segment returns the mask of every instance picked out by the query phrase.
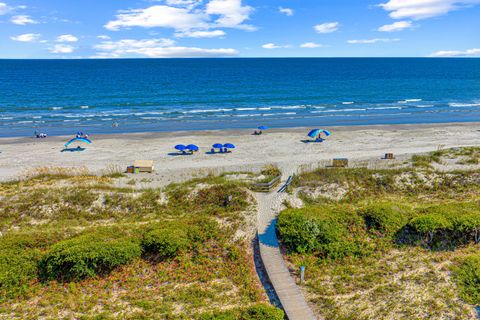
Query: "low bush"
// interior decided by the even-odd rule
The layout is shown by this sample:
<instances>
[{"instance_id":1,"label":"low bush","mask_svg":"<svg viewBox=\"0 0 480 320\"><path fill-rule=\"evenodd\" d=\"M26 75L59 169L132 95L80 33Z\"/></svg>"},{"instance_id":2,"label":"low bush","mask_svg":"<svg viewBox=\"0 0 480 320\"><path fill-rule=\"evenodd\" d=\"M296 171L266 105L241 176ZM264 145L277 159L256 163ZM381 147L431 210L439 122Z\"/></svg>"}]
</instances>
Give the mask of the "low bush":
<instances>
[{"instance_id":1,"label":"low bush","mask_svg":"<svg viewBox=\"0 0 480 320\"><path fill-rule=\"evenodd\" d=\"M4 300L16 297L26 292L29 286L29 282L37 276L37 264L40 258L40 251L33 249L25 249L21 250L14 248L3 247L0 251L0 303Z\"/></svg>"},{"instance_id":2,"label":"low bush","mask_svg":"<svg viewBox=\"0 0 480 320\"><path fill-rule=\"evenodd\" d=\"M471 213L460 215L456 215L452 217L453 228L457 233L461 237L467 242L472 238L475 243L479 243L480 239L480 212L478 213Z\"/></svg>"},{"instance_id":3,"label":"low bush","mask_svg":"<svg viewBox=\"0 0 480 320\"><path fill-rule=\"evenodd\" d=\"M436 234L441 232L445 232L452 229L452 224L450 220L446 217L439 214L426 214L413 218L408 224L408 226L419 234L426 237L427 242L432 243L433 239Z\"/></svg>"},{"instance_id":4,"label":"low bush","mask_svg":"<svg viewBox=\"0 0 480 320\"><path fill-rule=\"evenodd\" d=\"M243 310L232 310L220 312L213 313L209 313L200 315L199 320L284 320L284 313L282 310L270 305L264 304L256 304Z\"/></svg>"},{"instance_id":5,"label":"low bush","mask_svg":"<svg viewBox=\"0 0 480 320\"><path fill-rule=\"evenodd\" d=\"M284 320L284 312L281 310L270 305L264 304L257 304L245 310L242 314L240 320L265 320L267 319L272 320Z\"/></svg>"},{"instance_id":6,"label":"low bush","mask_svg":"<svg viewBox=\"0 0 480 320\"><path fill-rule=\"evenodd\" d=\"M151 254L158 255L161 259L165 259L174 258L179 252L187 247L189 242L186 234L183 230L176 228L169 227L171 228L154 229L147 232L142 240L142 245L144 252Z\"/></svg>"},{"instance_id":7,"label":"low bush","mask_svg":"<svg viewBox=\"0 0 480 320\"><path fill-rule=\"evenodd\" d=\"M128 263L141 255L142 251L139 243L133 239L124 237L120 238L113 238L104 234L94 233L80 236L67 240L62 241L52 246L48 253L44 256L40 262L40 270L42 279L47 280L74 281L110 272L114 268Z\"/></svg>"},{"instance_id":8,"label":"low bush","mask_svg":"<svg viewBox=\"0 0 480 320\"><path fill-rule=\"evenodd\" d=\"M439 206L433 206L421 208L417 211L417 216L410 221L407 225L408 230L413 231L413 239L416 237L425 241L431 245L435 242L441 241L444 245L451 246L455 246L472 242L478 243L480 240L480 207L475 203L453 203Z\"/></svg>"},{"instance_id":9,"label":"low bush","mask_svg":"<svg viewBox=\"0 0 480 320\"><path fill-rule=\"evenodd\" d=\"M359 226L362 222L355 213L341 208L335 210L328 207L308 207L303 209L289 209L281 213L278 220L277 227L282 243L290 252L301 253L313 253L323 258L334 259L338 259L347 256L359 256L367 254L372 250L360 236L365 231Z\"/></svg>"},{"instance_id":10,"label":"low bush","mask_svg":"<svg viewBox=\"0 0 480 320\"><path fill-rule=\"evenodd\" d=\"M469 256L462 261L459 266L455 267L453 271L454 276L459 289L461 298L468 303L478 305L480 304L480 256L478 253L473 255Z\"/></svg>"},{"instance_id":11,"label":"low bush","mask_svg":"<svg viewBox=\"0 0 480 320\"><path fill-rule=\"evenodd\" d=\"M281 213L278 219L277 228L283 243L289 251L299 253L309 253L313 252L319 248L319 243L320 229L317 223L314 219L306 217L301 210L288 210Z\"/></svg>"},{"instance_id":12,"label":"low bush","mask_svg":"<svg viewBox=\"0 0 480 320\"><path fill-rule=\"evenodd\" d=\"M376 203L370 204L359 211L360 215L364 218L368 229L383 236L391 237L406 224L411 215L408 209L393 203L383 202L385 203Z\"/></svg>"}]
</instances>

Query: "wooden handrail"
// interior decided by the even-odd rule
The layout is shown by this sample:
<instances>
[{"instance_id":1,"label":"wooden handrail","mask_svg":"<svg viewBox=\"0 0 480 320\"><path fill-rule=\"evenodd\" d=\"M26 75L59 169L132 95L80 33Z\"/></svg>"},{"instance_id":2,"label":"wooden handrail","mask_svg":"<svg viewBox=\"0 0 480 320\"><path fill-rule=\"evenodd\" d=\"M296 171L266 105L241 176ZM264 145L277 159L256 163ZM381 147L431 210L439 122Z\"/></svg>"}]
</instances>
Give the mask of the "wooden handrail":
<instances>
[{"instance_id":1,"label":"wooden handrail","mask_svg":"<svg viewBox=\"0 0 480 320\"><path fill-rule=\"evenodd\" d=\"M279 175L271 180L270 182L266 183L256 183L253 185L253 189L260 192L268 192L273 188L279 183L281 179L281 175Z\"/></svg>"}]
</instances>

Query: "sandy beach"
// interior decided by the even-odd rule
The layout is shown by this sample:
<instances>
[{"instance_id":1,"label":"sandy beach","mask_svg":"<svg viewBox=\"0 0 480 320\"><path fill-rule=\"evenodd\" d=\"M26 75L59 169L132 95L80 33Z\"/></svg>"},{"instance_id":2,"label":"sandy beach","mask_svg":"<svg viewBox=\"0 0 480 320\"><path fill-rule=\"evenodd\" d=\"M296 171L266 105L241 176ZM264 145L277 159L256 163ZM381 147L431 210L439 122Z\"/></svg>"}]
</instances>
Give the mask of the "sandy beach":
<instances>
[{"instance_id":1,"label":"sandy beach","mask_svg":"<svg viewBox=\"0 0 480 320\"><path fill-rule=\"evenodd\" d=\"M415 153L427 152L441 148L478 145L480 140L480 125L476 123L456 124L358 126L325 128L332 131L332 136L322 143L306 143L308 128L280 129L271 130L260 136L252 136L252 131L242 130L187 132L92 135L93 143L81 152L61 152L64 144L71 137L50 137L46 139L24 138L0 138L0 180L4 181L21 177L24 173L38 167L85 167L95 173L100 173L107 168L114 166L123 170L137 159L150 159L155 161L155 173L147 176L161 184L184 180L195 174L212 172L217 173L224 171L245 171L258 170L266 164L276 164L287 174L295 173L298 167L304 165L308 166L327 161L335 157L345 157L353 161L380 159L385 152L393 152L399 160ZM195 143L202 149L194 156L175 156L173 146L180 143L185 144ZM231 154L207 154L213 143L234 143L238 147Z\"/></svg>"}]
</instances>

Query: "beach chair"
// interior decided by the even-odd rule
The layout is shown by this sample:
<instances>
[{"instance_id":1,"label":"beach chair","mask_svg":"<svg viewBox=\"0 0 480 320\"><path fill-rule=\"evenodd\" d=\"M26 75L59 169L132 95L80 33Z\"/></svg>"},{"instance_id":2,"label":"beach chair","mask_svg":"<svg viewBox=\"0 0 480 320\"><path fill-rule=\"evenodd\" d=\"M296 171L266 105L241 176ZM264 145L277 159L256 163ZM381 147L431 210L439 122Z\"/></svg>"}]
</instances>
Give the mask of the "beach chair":
<instances>
[{"instance_id":1,"label":"beach chair","mask_svg":"<svg viewBox=\"0 0 480 320\"><path fill-rule=\"evenodd\" d=\"M145 172L149 173L153 172L154 168L154 161L152 160L135 160L134 163L134 168L138 169L139 172Z\"/></svg>"}]
</instances>

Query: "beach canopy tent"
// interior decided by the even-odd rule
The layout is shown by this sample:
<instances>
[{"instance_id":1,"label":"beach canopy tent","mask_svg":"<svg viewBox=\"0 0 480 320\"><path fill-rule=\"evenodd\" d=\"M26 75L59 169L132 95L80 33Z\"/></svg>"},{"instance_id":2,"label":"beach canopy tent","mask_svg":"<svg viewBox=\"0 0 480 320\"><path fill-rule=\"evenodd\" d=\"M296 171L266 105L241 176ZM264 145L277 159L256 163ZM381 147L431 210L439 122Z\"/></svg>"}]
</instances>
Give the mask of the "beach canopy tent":
<instances>
[{"instance_id":1,"label":"beach canopy tent","mask_svg":"<svg viewBox=\"0 0 480 320\"><path fill-rule=\"evenodd\" d=\"M269 127L265 126L259 126L258 129L264 131L269 129Z\"/></svg>"},{"instance_id":2,"label":"beach canopy tent","mask_svg":"<svg viewBox=\"0 0 480 320\"><path fill-rule=\"evenodd\" d=\"M217 143L211 146L215 149L222 149L223 148L223 144Z\"/></svg>"},{"instance_id":3,"label":"beach canopy tent","mask_svg":"<svg viewBox=\"0 0 480 320\"><path fill-rule=\"evenodd\" d=\"M199 147L193 144L189 144L191 145L186 146L186 150L193 152L195 152L199 151Z\"/></svg>"},{"instance_id":4,"label":"beach canopy tent","mask_svg":"<svg viewBox=\"0 0 480 320\"><path fill-rule=\"evenodd\" d=\"M236 147L236 146L230 143L227 143L223 145L224 148L231 149L235 149Z\"/></svg>"},{"instance_id":5,"label":"beach canopy tent","mask_svg":"<svg viewBox=\"0 0 480 320\"><path fill-rule=\"evenodd\" d=\"M87 138L83 137L79 137L78 139L77 137L72 139L65 144L65 148L68 148L72 143L77 142L82 142L87 144L91 144L93 142Z\"/></svg>"},{"instance_id":6,"label":"beach canopy tent","mask_svg":"<svg viewBox=\"0 0 480 320\"><path fill-rule=\"evenodd\" d=\"M321 135L322 133L326 135L324 136L328 136L327 137L331 135L331 132L327 130L319 129L312 129L308 134L309 137L314 138L321 139Z\"/></svg>"}]
</instances>

